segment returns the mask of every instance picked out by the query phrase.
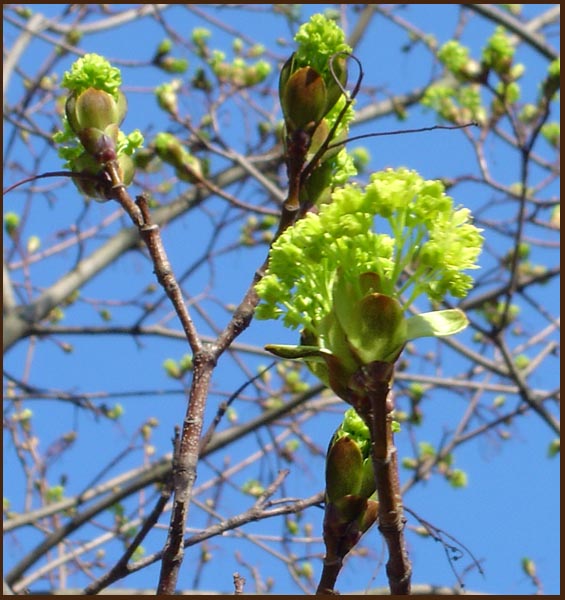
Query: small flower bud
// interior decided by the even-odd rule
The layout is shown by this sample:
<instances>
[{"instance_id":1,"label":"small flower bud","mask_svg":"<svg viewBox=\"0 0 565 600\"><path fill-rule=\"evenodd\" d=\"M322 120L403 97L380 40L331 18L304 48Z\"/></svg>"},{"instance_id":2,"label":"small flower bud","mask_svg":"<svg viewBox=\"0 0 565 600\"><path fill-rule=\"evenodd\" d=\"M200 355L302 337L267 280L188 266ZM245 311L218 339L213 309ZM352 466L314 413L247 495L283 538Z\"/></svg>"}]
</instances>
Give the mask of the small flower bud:
<instances>
[{"instance_id":1,"label":"small flower bud","mask_svg":"<svg viewBox=\"0 0 565 600\"><path fill-rule=\"evenodd\" d=\"M174 116L178 113L178 103L177 92L181 87L181 81L176 79L171 82L163 84L157 87L155 91L156 96L159 106Z\"/></svg>"},{"instance_id":2,"label":"small flower bud","mask_svg":"<svg viewBox=\"0 0 565 600\"><path fill-rule=\"evenodd\" d=\"M193 183L197 183L205 175L202 163L188 152L173 135L166 133L159 133L155 139L155 149L158 156L165 162L173 166L179 179Z\"/></svg>"},{"instance_id":3,"label":"small flower bud","mask_svg":"<svg viewBox=\"0 0 565 600\"><path fill-rule=\"evenodd\" d=\"M158 55L165 55L169 53L172 49L173 43L172 45L172 41L168 38L166 38L158 45L156 53Z\"/></svg>"},{"instance_id":4,"label":"small flower bud","mask_svg":"<svg viewBox=\"0 0 565 600\"><path fill-rule=\"evenodd\" d=\"M347 496L354 496L366 499L370 498L376 490L375 478L371 459L369 455L370 449L370 433L368 427L354 409L348 409L344 416L344 420L334 435L328 449L326 461L326 493L329 500L335 502Z\"/></svg>"}]
</instances>

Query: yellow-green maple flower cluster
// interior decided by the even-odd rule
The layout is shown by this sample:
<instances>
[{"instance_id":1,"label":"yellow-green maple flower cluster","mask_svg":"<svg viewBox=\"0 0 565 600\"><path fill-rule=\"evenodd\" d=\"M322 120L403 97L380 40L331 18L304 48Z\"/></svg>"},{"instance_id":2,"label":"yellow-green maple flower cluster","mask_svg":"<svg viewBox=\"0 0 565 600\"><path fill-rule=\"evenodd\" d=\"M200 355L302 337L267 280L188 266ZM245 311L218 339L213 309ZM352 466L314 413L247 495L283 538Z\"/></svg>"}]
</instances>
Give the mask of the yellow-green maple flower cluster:
<instances>
[{"instance_id":1,"label":"yellow-green maple flower cluster","mask_svg":"<svg viewBox=\"0 0 565 600\"><path fill-rule=\"evenodd\" d=\"M441 301L448 294L463 298L472 286L472 277L463 271L477 268L476 262L482 246L482 235L472 223L469 209L454 207L452 198L446 195L441 181L424 181L416 172L401 168L372 174L370 183L364 188L352 185L335 190L330 204L321 206L319 214L311 213L283 233L271 249L269 270L256 288L263 301L258 308L258 318L277 318L283 315L285 324L292 328L305 327L315 331L318 324L331 309L333 287L339 277L362 293L361 275L372 272L378 276L376 287L380 293L399 299L404 294L403 311L422 293L432 301ZM388 222L392 235L372 231L376 215ZM407 268L411 274L402 280Z\"/></svg>"},{"instance_id":2,"label":"yellow-green maple flower cluster","mask_svg":"<svg viewBox=\"0 0 565 600\"><path fill-rule=\"evenodd\" d=\"M465 271L476 268L482 245L481 230L472 224L470 212L464 208L456 208L440 181L427 181L415 172L402 168L374 174L365 189L351 184L333 191L331 203L321 206L318 214L310 213L284 232L271 247L269 269L256 288L262 301L257 308L257 318L281 318L288 327L302 330L302 346L267 346L272 352L286 358L302 358L327 365L312 370L327 384L329 368L331 388L343 397L347 378L363 366L374 361L394 362L408 340L420 337L449 335L465 329L467 322L465 315L457 309L434 311L406 317L406 309L422 294L435 304L448 296L464 297L472 286L472 278ZM391 234L374 232L386 227Z\"/></svg>"},{"instance_id":3,"label":"yellow-green maple flower cluster","mask_svg":"<svg viewBox=\"0 0 565 600\"><path fill-rule=\"evenodd\" d=\"M350 53L353 49L346 43L344 32L335 22L321 14L315 14L298 29L294 39L298 45L295 55L295 60L300 66L309 65L324 77L331 77L329 63L331 57L341 52Z\"/></svg>"},{"instance_id":4,"label":"yellow-green maple flower cluster","mask_svg":"<svg viewBox=\"0 0 565 600\"><path fill-rule=\"evenodd\" d=\"M109 94L116 100L118 99L119 91L122 81L120 69L111 66L109 62L101 56L93 53L90 53L74 62L70 70L64 73L61 85L70 91L79 94L91 87Z\"/></svg>"}]
</instances>

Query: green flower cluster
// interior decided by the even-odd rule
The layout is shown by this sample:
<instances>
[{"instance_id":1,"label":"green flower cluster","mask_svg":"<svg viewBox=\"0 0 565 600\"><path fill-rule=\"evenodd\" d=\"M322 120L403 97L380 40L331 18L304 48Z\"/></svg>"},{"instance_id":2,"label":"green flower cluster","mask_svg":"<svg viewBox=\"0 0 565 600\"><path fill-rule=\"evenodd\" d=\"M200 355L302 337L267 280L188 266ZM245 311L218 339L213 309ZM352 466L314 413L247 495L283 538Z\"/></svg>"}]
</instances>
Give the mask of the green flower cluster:
<instances>
[{"instance_id":1,"label":"green flower cluster","mask_svg":"<svg viewBox=\"0 0 565 600\"><path fill-rule=\"evenodd\" d=\"M486 123L487 119L481 96L481 88L480 83L485 76L484 66L470 57L470 50L459 42L451 39L441 47L438 52L439 59L460 83L459 85L445 84L434 84L427 89L421 101L424 106L431 108L441 117L450 122L458 124L466 123L472 120L481 124Z\"/></svg>"},{"instance_id":2,"label":"green flower cluster","mask_svg":"<svg viewBox=\"0 0 565 600\"><path fill-rule=\"evenodd\" d=\"M419 296L424 295L433 303L441 301L448 294L463 298L472 286L472 278L463 271L477 268L476 262L482 247L482 234L471 222L470 212L464 208L456 208L439 181L425 181L415 172L403 168L374 174L365 189L350 184L333 192L331 203L322 205L318 214L310 213L284 232L271 247L269 269L255 288L261 299L256 315L261 319L282 317L288 328L302 328L302 344L298 346L271 345L266 348L283 358L305 358L316 375L342 397L346 396L349 377L363 366L375 361L394 362L408 340L426 336L435 337L459 332L467 326L466 316L457 309L434 311L405 318L405 311ZM387 222L391 235L372 231L376 215Z\"/></svg>"},{"instance_id":3,"label":"green flower cluster","mask_svg":"<svg viewBox=\"0 0 565 600\"><path fill-rule=\"evenodd\" d=\"M373 174L365 189L352 185L334 191L331 204L323 205L318 214L311 213L282 234L272 247L268 272L256 288L263 301L258 307L257 318L277 318L283 314L285 324L292 328L304 327L314 331L332 307L333 290L338 280L354 287L359 294L363 291L362 275L373 273L375 291L399 299L403 294L402 309L406 310L419 295L424 294L432 301L441 301L448 292L457 297L464 297L472 285L472 278L462 271L477 268L476 261L482 246L481 232L471 222L470 210L463 208L454 208L452 199L446 195L441 181L424 181L416 172L401 168ZM387 220L393 235L373 233L373 222L377 214Z\"/></svg>"},{"instance_id":4,"label":"green flower cluster","mask_svg":"<svg viewBox=\"0 0 565 600\"><path fill-rule=\"evenodd\" d=\"M119 97L119 89L122 82L121 73L119 69L111 66L109 62L101 56L91 53L84 56L73 63L70 70L63 75L62 86L71 92L78 95L85 91L89 88L93 88L108 93L117 101Z\"/></svg>"},{"instance_id":5,"label":"green flower cluster","mask_svg":"<svg viewBox=\"0 0 565 600\"><path fill-rule=\"evenodd\" d=\"M264 81L271 72L272 68L269 62L265 60L257 60L253 64L249 64L244 58L239 56L235 57L231 63L227 62L225 53L215 50L212 54L209 63L212 70L220 82L229 82L238 87L251 87Z\"/></svg>"},{"instance_id":6,"label":"green flower cluster","mask_svg":"<svg viewBox=\"0 0 565 600\"><path fill-rule=\"evenodd\" d=\"M450 40L441 47L438 52L438 57L442 63L446 65L450 71L462 79L466 78L474 71L473 66L477 64L471 60L469 48L465 47L455 40Z\"/></svg>"},{"instance_id":7,"label":"green flower cluster","mask_svg":"<svg viewBox=\"0 0 565 600\"><path fill-rule=\"evenodd\" d=\"M504 27L497 27L482 51L480 61L471 57L469 48L454 40L447 41L438 51L438 58L458 81L458 85L442 83L433 85L427 89L421 102L434 110L445 120L460 124L473 120L485 125L489 119L498 118L505 114L509 105L519 101L521 92L518 82L526 70L523 64L515 62L515 45ZM481 90L488 81L496 96L492 100L489 113L481 98Z\"/></svg>"},{"instance_id":8,"label":"green flower cluster","mask_svg":"<svg viewBox=\"0 0 565 600\"><path fill-rule=\"evenodd\" d=\"M309 21L301 26L297 32L294 39L298 46L294 58L296 66L309 66L314 69L324 78L331 78L330 67L330 58L339 53L351 53L352 49L346 42L343 30L332 20L321 14L314 14Z\"/></svg>"},{"instance_id":9,"label":"green flower cluster","mask_svg":"<svg viewBox=\"0 0 565 600\"><path fill-rule=\"evenodd\" d=\"M207 28L195 28L192 32L192 41L195 46L196 54L202 58L209 66L220 83L229 83L238 87L250 87L260 84L268 77L272 70L270 63L262 58L250 63L242 56L243 44L242 39L236 38L233 42L233 49L236 55L231 63L226 60L226 53L216 49L212 50L208 46L208 40L213 36ZM192 84L201 89L211 90L211 85L202 69L198 69ZM250 48L246 53L247 58L256 58L263 54L264 48L257 44Z\"/></svg>"}]
</instances>

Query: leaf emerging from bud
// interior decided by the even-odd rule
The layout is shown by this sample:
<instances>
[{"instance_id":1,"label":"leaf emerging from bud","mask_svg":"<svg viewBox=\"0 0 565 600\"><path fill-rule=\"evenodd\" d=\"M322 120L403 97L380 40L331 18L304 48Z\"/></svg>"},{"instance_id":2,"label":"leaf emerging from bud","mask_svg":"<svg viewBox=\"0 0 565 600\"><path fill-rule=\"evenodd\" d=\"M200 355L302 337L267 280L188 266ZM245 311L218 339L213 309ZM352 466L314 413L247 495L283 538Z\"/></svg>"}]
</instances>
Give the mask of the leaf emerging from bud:
<instances>
[{"instance_id":1,"label":"leaf emerging from bud","mask_svg":"<svg viewBox=\"0 0 565 600\"><path fill-rule=\"evenodd\" d=\"M326 462L326 493L330 501L335 502L344 497L351 494L357 495L361 486L363 478L363 458L360 450L356 442L351 437L343 437L333 442L328 451Z\"/></svg>"},{"instance_id":2,"label":"leaf emerging from bud","mask_svg":"<svg viewBox=\"0 0 565 600\"><path fill-rule=\"evenodd\" d=\"M298 130L304 130L308 132L318 123L325 113L327 101L326 86L321 76L312 67L302 67L291 75L283 87L280 99L287 126L291 131Z\"/></svg>"},{"instance_id":3,"label":"leaf emerging from bud","mask_svg":"<svg viewBox=\"0 0 565 600\"><path fill-rule=\"evenodd\" d=\"M119 170L122 182L127 186L132 182L135 172L135 165L133 160L130 156L126 154L119 155L118 162Z\"/></svg>"},{"instance_id":4,"label":"leaf emerging from bud","mask_svg":"<svg viewBox=\"0 0 565 600\"><path fill-rule=\"evenodd\" d=\"M378 516L379 506L379 502L375 500L368 500L366 509L361 518L359 522L359 528L362 533L365 533L376 521Z\"/></svg>"},{"instance_id":5,"label":"leaf emerging from bud","mask_svg":"<svg viewBox=\"0 0 565 600\"><path fill-rule=\"evenodd\" d=\"M106 92L92 88L89 88L78 95L74 94L70 95L66 103L65 109L66 115L72 130L78 135L84 128L92 128L103 130L110 125L119 125L122 121L125 115L127 108L127 103L124 95L119 93L117 102L112 95Z\"/></svg>"}]
</instances>

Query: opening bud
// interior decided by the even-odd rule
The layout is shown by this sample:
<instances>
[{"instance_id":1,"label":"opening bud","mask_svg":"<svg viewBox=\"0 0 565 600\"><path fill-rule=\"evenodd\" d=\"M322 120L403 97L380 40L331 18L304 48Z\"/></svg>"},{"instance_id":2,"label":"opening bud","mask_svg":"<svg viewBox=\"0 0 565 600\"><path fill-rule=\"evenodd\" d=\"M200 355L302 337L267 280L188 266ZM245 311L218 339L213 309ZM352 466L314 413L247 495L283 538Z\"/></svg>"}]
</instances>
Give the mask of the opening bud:
<instances>
[{"instance_id":1,"label":"opening bud","mask_svg":"<svg viewBox=\"0 0 565 600\"><path fill-rule=\"evenodd\" d=\"M84 128L93 128L104 131L109 125L114 125L119 126L124 119L127 109L127 102L124 95L119 91L117 100L109 93L93 88L89 88L79 94L72 93L67 100L65 107L65 112L71 129L78 135Z\"/></svg>"},{"instance_id":2,"label":"opening bud","mask_svg":"<svg viewBox=\"0 0 565 600\"><path fill-rule=\"evenodd\" d=\"M320 74L310 67L306 66L295 71L280 88L280 100L287 127L290 131L301 130L311 132L324 115L326 111L327 99L326 86Z\"/></svg>"}]
</instances>

